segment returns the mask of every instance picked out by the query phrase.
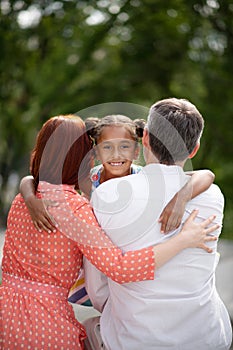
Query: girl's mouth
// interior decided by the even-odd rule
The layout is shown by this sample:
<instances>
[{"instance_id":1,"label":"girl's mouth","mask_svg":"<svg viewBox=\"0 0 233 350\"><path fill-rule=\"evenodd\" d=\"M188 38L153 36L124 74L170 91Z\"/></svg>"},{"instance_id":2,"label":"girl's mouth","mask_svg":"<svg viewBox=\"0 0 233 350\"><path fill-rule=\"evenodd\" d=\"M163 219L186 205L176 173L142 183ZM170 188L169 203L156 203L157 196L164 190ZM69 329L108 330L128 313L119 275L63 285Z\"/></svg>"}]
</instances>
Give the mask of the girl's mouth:
<instances>
[{"instance_id":1,"label":"girl's mouth","mask_svg":"<svg viewBox=\"0 0 233 350\"><path fill-rule=\"evenodd\" d=\"M112 166L121 166L126 162L120 161L122 162L110 162L108 163Z\"/></svg>"}]
</instances>

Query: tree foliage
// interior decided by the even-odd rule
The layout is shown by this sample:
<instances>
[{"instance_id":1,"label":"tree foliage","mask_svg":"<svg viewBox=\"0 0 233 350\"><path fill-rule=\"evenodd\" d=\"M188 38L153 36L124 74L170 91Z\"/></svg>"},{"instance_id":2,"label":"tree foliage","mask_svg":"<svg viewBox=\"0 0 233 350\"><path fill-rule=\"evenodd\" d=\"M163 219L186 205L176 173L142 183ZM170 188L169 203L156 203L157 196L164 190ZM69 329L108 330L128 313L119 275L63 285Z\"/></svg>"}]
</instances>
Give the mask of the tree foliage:
<instances>
[{"instance_id":1,"label":"tree foliage","mask_svg":"<svg viewBox=\"0 0 233 350\"><path fill-rule=\"evenodd\" d=\"M1 212L6 216L11 198L8 194L11 188L12 174L22 175L28 173L28 163L29 153L33 145L36 131L46 119L53 115L64 113L73 113L96 104L115 101L129 102L149 106L158 99L170 96L184 97L189 99L198 106L206 121L201 150L193 163L196 168L211 168L216 174L216 181L222 189L226 198L226 211L224 233L225 237L233 237L230 227L233 215L233 192L231 184L233 167L232 154L232 138L233 87L231 81L233 70L233 6L230 0L185 1L181 0L122 0L74 1L70 0L58 1L43 0L33 1L15 1L1 0L0 34L1 58L0 62L1 80L0 90L1 102L0 135Z\"/></svg>"}]
</instances>

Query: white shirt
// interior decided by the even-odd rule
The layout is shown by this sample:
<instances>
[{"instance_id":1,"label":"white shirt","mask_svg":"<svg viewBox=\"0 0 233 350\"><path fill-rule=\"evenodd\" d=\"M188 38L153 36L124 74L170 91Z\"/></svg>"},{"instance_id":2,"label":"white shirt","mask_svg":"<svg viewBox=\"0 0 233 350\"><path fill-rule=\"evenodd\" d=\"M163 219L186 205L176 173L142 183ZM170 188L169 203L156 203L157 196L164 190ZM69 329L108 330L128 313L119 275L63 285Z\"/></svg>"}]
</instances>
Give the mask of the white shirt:
<instances>
[{"instance_id":1,"label":"white shirt","mask_svg":"<svg viewBox=\"0 0 233 350\"><path fill-rule=\"evenodd\" d=\"M215 283L215 272L219 257L217 250L217 242L207 243L214 249L211 254L197 248L184 250L156 271L154 280L120 285L104 276L93 266L85 260L85 275L88 293L95 308L102 312L100 324L102 338L108 350L172 350L221 350L229 349L232 337L230 321L227 311L216 290ZM177 232L173 232L166 236L160 233L160 226L157 221L161 211L178 190L185 184L188 178L180 167L155 164L149 164L138 174L107 181L94 191L92 201L95 213L100 224L113 241L125 251L134 250L151 245L158 244ZM215 222L221 225L223 216L224 199L222 193L216 185L212 185L208 190L191 201L187 204L183 222L194 208L199 208L198 221L215 214ZM221 227L213 234L220 235Z\"/></svg>"}]
</instances>

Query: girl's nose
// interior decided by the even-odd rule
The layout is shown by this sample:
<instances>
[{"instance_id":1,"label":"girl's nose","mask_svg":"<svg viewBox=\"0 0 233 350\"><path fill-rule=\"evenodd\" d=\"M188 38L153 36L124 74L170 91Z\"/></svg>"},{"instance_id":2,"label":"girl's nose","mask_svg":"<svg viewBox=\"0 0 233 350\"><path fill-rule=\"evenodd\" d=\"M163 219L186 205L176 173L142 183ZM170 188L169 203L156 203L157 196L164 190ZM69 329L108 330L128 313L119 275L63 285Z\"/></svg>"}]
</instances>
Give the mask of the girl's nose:
<instances>
[{"instance_id":1,"label":"girl's nose","mask_svg":"<svg viewBox=\"0 0 233 350\"><path fill-rule=\"evenodd\" d=\"M114 145L112 155L115 159L116 158L119 156L120 152L119 151L119 147L116 145Z\"/></svg>"}]
</instances>

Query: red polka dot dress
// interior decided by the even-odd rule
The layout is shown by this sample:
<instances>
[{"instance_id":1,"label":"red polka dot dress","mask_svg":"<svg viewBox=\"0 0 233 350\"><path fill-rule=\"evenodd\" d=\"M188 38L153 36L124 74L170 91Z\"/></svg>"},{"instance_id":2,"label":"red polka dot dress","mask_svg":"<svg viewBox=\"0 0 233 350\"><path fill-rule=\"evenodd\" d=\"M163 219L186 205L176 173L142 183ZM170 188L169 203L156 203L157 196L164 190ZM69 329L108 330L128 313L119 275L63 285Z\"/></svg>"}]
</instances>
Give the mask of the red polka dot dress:
<instances>
[{"instance_id":1,"label":"red polka dot dress","mask_svg":"<svg viewBox=\"0 0 233 350\"><path fill-rule=\"evenodd\" d=\"M3 253L2 269L3 273L2 284L0 288L0 349L9 350L23 349L44 350L48 349L55 350L83 349L83 341L86 336L85 329L75 318L72 306L68 303L67 298L70 289L76 279L82 264L83 254L99 269L117 282L121 283L145 280L154 278L154 255L153 248L145 248L138 251L123 253L119 248L115 247L99 227L88 201L76 193L72 186L62 185L52 185L45 183L40 183L39 190L40 196L52 199L59 203L59 207L54 207L51 211L60 228L53 233L41 232L36 231L21 195L16 196L9 213Z\"/></svg>"}]
</instances>

